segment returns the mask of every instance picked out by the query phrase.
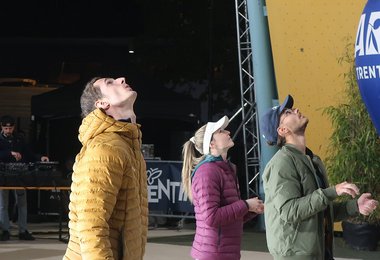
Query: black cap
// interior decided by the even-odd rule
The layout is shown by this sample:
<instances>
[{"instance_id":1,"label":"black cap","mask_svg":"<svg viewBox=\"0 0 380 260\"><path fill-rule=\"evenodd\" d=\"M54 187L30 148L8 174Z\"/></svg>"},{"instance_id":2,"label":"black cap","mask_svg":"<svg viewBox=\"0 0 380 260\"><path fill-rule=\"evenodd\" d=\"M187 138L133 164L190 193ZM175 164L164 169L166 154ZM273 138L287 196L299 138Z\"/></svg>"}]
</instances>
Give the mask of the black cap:
<instances>
[{"instance_id":1,"label":"black cap","mask_svg":"<svg viewBox=\"0 0 380 260\"><path fill-rule=\"evenodd\" d=\"M1 126L5 126L3 127L9 126L7 127L14 126L15 124L15 120L12 116L6 115L4 116L2 116L0 120L1 124Z\"/></svg>"}]
</instances>

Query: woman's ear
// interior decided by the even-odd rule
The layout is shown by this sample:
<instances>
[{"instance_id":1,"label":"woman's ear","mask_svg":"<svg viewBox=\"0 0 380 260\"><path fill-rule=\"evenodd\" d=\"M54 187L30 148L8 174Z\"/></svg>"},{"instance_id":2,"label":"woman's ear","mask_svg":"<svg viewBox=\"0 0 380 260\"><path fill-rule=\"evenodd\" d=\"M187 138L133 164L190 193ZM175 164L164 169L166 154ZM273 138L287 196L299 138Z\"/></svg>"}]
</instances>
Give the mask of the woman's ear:
<instances>
[{"instance_id":1,"label":"woman's ear","mask_svg":"<svg viewBox=\"0 0 380 260\"><path fill-rule=\"evenodd\" d=\"M214 142L215 141L211 140L209 146L209 150L212 151L210 150L214 148Z\"/></svg>"}]
</instances>

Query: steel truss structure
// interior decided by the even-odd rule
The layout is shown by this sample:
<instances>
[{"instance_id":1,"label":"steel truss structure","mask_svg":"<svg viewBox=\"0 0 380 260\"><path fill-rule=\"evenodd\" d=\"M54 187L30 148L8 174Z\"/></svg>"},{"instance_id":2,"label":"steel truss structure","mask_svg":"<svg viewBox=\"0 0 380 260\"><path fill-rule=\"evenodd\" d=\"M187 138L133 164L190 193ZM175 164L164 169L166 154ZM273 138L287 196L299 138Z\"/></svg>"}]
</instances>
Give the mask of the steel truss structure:
<instances>
[{"instance_id":1,"label":"steel truss structure","mask_svg":"<svg viewBox=\"0 0 380 260\"><path fill-rule=\"evenodd\" d=\"M242 129L244 153L245 157L245 171L247 198L251 197L254 194L258 194L259 181L259 172L260 152L258 130L258 121L255 97L255 88L253 72L253 55L250 34L250 26L247 5L247 0L235 0L236 14L237 37L239 68L241 99L241 114L242 120L240 125L233 138L235 138L237 133Z\"/></svg>"}]
</instances>

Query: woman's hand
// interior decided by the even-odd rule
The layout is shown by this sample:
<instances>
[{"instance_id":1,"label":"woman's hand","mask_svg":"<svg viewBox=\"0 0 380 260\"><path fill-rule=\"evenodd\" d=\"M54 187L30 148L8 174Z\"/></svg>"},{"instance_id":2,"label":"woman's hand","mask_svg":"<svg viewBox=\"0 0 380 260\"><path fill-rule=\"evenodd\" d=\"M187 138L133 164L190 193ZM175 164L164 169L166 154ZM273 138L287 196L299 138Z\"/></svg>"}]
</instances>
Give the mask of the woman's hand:
<instances>
[{"instance_id":1,"label":"woman's hand","mask_svg":"<svg viewBox=\"0 0 380 260\"><path fill-rule=\"evenodd\" d=\"M256 212L254 213L260 214L264 213L264 206L263 201L258 198L259 197L254 197L256 198L251 198L246 200L247 203L249 208L248 210L251 212Z\"/></svg>"}]
</instances>

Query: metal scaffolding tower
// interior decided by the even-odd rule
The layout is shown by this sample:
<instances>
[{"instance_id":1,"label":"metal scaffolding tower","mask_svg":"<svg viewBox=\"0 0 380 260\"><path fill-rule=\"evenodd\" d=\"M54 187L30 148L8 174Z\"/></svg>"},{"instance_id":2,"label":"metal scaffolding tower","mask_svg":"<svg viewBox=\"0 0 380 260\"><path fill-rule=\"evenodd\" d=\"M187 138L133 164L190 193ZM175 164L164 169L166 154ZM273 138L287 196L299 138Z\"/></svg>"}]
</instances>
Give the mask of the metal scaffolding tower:
<instances>
[{"instance_id":1,"label":"metal scaffolding tower","mask_svg":"<svg viewBox=\"0 0 380 260\"><path fill-rule=\"evenodd\" d=\"M242 127L242 129L245 160L245 170L247 198L251 197L254 193L258 194L258 178L256 178L259 174L260 152L258 130L258 121L255 96L255 88L253 72L253 58L250 34L249 26L250 26L248 17L247 2L246 0L235 0L236 14L237 37L240 81L241 101L241 114L242 120L238 130L235 132L238 133Z\"/></svg>"}]
</instances>

